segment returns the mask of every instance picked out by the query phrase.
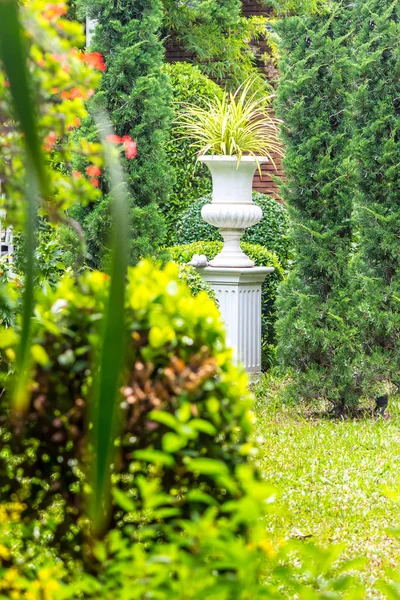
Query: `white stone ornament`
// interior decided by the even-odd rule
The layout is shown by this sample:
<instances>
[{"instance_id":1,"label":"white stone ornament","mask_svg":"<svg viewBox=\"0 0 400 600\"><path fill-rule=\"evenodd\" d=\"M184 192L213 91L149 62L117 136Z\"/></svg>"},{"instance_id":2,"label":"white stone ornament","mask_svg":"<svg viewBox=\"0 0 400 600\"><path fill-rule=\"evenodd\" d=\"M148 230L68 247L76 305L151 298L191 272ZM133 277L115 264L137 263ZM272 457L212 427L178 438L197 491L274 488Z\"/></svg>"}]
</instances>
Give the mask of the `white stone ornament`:
<instances>
[{"instance_id":1,"label":"white stone ornament","mask_svg":"<svg viewBox=\"0 0 400 600\"><path fill-rule=\"evenodd\" d=\"M252 202L252 183L257 164L255 157L244 156L239 163L236 156L202 156L198 159L207 165L211 172L213 184L212 203L204 206L202 210L202 216L205 221L218 228L224 242L223 250L205 267L200 271L205 281L209 283L216 294L222 318L226 327L228 344L232 347L235 361L241 363L252 378L261 372L261 286L266 276L274 271L273 267L256 267L240 248L240 240L245 229L259 222L262 217L262 210ZM259 163L267 162L266 158L258 157ZM199 262L195 255L191 263Z\"/></svg>"},{"instance_id":2,"label":"white stone ornament","mask_svg":"<svg viewBox=\"0 0 400 600\"><path fill-rule=\"evenodd\" d=\"M203 268L207 266L209 264L206 256L204 255L194 254L191 261L187 264L198 268Z\"/></svg>"},{"instance_id":3,"label":"white stone ornament","mask_svg":"<svg viewBox=\"0 0 400 600\"><path fill-rule=\"evenodd\" d=\"M86 48L90 48L95 32L95 30L98 24L98 20L87 17L86 18Z\"/></svg>"},{"instance_id":4,"label":"white stone ornament","mask_svg":"<svg viewBox=\"0 0 400 600\"><path fill-rule=\"evenodd\" d=\"M273 267L231 268L208 267L200 271L202 276L215 292L222 318L226 326L227 342L233 349L234 361L242 363L250 377L261 373L261 287L266 275L274 271Z\"/></svg>"},{"instance_id":5,"label":"white stone ornament","mask_svg":"<svg viewBox=\"0 0 400 600\"><path fill-rule=\"evenodd\" d=\"M255 158L251 156L243 156L239 162L237 156L229 156L205 155L199 157L199 161L206 164L210 170L213 184L212 203L204 206L201 211L202 217L206 222L218 228L224 243L222 251L210 262L210 266L217 267L240 267L249 268L254 267L254 262L250 260L240 248L240 241L245 229L258 223L262 217L262 210L252 200L252 183L257 164ZM266 158L258 156L258 163L268 162Z\"/></svg>"}]
</instances>

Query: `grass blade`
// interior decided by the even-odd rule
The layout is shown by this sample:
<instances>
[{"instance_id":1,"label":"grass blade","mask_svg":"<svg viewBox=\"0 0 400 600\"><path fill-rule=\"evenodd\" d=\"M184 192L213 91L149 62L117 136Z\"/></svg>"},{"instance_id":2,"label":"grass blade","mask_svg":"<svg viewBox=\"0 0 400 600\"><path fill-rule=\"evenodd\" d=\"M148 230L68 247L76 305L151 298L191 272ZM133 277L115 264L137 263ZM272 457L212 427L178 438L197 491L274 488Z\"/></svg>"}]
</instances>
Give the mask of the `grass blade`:
<instances>
[{"instance_id":1,"label":"grass blade","mask_svg":"<svg viewBox=\"0 0 400 600\"><path fill-rule=\"evenodd\" d=\"M27 56L23 41L22 29L19 18L18 5L15 0L1 0L0 5L0 56L3 63L4 69L9 81L11 94L13 99L16 116L19 122L23 133L29 160L32 166L31 171L38 178L42 194L47 195L49 187L45 171L43 152L39 140L36 122L36 112L29 84L29 74L27 64Z\"/></svg>"},{"instance_id":2,"label":"grass blade","mask_svg":"<svg viewBox=\"0 0 400 600\"><path fill-rule=\"evenodd\" d=\"M13 0L0 0L0 56L4 70L8 78L16 116L23 134L27 155L27 166L26 221L25 225L26 245L26 262L25 283L23 299L21 339L16 362L17 379L12 400L14 413L20 414L26 411L29 403L29 392L28 388L29 374L31 322L34 297L34 262L35 238L36 194L39 187L43 196L47 195L49 188L45 170L43 154L39 140L36 122L36 112L29 85L29 76L27 64L27 56L23 41L22 28L20 23L17 2Z\"/></svg>"},{"instance_id":3,"label":"grass blade","mask_svg":"<svg viewBox=\"0 0 400 600\"><path fill-rule=\"evenodd\" d=\"M111 194L113 201L113 223L111 252L109 297L105 312L99 359L97 383L92 410L91 419L93 426L91 432L91 443L95 460L92 466L92 497L90 512L94 536L100 536L107 526L107 518L110 499L110 466L113 459L114 439L117 423L117 412L121 370L123 366L125 343L124 305L128 256L128 217L126 195L126 188L119 163L106 140L106 135L112 132L105 115L101 115L98 121L98 128L104 147L107 168L111 185Z\"/></svg>"}]
</instances>

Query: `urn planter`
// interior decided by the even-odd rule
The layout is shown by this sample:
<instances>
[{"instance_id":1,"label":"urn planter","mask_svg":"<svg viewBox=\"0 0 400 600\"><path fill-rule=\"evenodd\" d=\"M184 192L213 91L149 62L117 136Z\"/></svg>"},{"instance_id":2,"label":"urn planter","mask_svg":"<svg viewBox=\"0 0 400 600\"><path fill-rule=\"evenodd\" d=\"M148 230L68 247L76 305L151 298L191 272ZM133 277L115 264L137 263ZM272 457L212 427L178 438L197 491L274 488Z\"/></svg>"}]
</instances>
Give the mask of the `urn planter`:
<instances>
[{"instance_id":1,"label":"urn planter","mask_svg":"<svg viewBox=\"0 0 400 600\"><path fill-rule=\"evenodd\" d=\"M252 202L252 183L257 164L255 157L244 156L239 163L236 156L203 155L198 159L207 165L211 172L213 184L212 200L211 204L205 205L202 210L202 218L210 224L218 228L224 242L223 250L204 268L199 269L203 277L213 288L218 299L221 315L226 326L228 344L232 346L235 361L242 363L252 378L261 372L261 286L266 276L275 270L271 267L256 267L240 248L240 241L245 229L258 223L262 217L262 210ZM266 158L259 157L258 163L268 162Z\"/></svg>"},{"instance_id":2,"label":"urn planter","mask_svg":"<svg viewBox=\"0 0 400 600\"><path fill-rule=\"evenodd\" d=\"M223 250L210 262L210 267L243 268L254 268L254 262L240 249L240 241L245 229L258 223L262 217L262 210L252 202L252 182L258 164L268 162L268 158L262 157L244 156L239 160L236 156L204 155L199 157L199 161L207 165L211 173L213 186L212 197L212 203L204 206L201 213L204 220L208 223L218 228L224 242Z\"/></svg>"}]
</instances>

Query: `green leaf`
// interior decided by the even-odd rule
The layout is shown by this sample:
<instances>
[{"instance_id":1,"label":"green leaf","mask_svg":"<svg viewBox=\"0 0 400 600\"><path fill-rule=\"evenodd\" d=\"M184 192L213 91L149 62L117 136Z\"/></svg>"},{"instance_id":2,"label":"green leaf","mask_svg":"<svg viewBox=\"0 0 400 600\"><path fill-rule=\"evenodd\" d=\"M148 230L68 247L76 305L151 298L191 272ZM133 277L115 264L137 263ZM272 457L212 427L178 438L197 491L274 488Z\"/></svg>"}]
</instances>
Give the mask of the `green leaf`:
<instances>
[{"instance_id":1,"label":"green leaf","mask_svg":"<svg viewBox=\"0 0 400 600\"><path fill-rule=\"evenodd\" d=\"M190 502L201 502L210 505L216 504L216 502L214 498L208 494L205 493L199 490L190 490L186 496L186 500Z\"/></svg>"},{"instance_id":2,"label":"green leaf","mask_svg":"<svg viewBox=\"0 0 400 600\"><path fill-rule=\"evenodd\" d=\"M170 413L163 411L157 410L149 412L148 416L149 420L152 420L162 424L176 431L180 429L180 424L176 417Z\"/></svg>"},{"instance_id":3,"label":"green leaf","mask_svg":"<svg viewBox=\"0 0 400 600\"><path fill-rule=\"evenodd\" d=\"M33 344L31 350L33 358L38 364L42 366L46 366L49 362L49 357L45 349L41 346L37 344Z\"/></svg>"},{"instance_id":4,"label":"green leaf","mask_svg":"<svg viewBox=\"0 0 400 600\"><path fill-rule=\"evenodd\" d=\"M146 450L138 450L133 453L133 457L138 460L140 460L151 463L157 465L161 465L170 467L174 467L175 461L173 457L161 451L150 449Z\"/></svg>"},{"instance_id":5,"label":"green leaf","mask_svg":"<svg viewBox=\"0 0 400 600\"><path fill-rule=\"evenodd\" d=\"M191 427L200 432L205 433L212 436L216 435L217 431L216 427L211 423L208 421L201 419L192 419L189 423L190 427Z\"/></svg>"},{"instance_id":6,"label":"green leaf","mask_svg":"<svg viewBox=\"0 0 400 600\"><path fill-rule=\"evenodd\" d=\"M43 152L39 140L36 119L36 112L30 89L26 50L23 43L23 31L20 23L18 11L18 3L14 0L3 0L0 4L0 56L10 84L10 91L13 99L16 115L21 127L24 137L32 172L38 179L43 195L47 195L49 188L49 183L45 173Z\"/></svg>"},{"instance_id":7,"label":"green leaf","mask_svg":"<svg viewBox=\"0 0 400 600\"><path fill-rule=\"evenodd\" d=\"M135 509L135 504L132 498L125 493L121 490L117 488L113 488L112 494L117 505L121 507L124 511L129 512L133 512Z\"/></svg>"},{"instance_id":8,"label":"green leaf","mask_svg":"<svg viewBox=\"0 0 400 600\"><path fill-rule=\"evenodd\" d=\"M30 396L28 386L30 363L30 352L29 352L34 295L33 287L34 277L34 267L36 200L36 195L39 187L43 197L47 196L49 191L49 183L46 175L42 149L39 142L36 119L36 112L30 89L26 50L23 43L23 34L19 19L18 6L16 0L5 0L0 3L0 57L10 84L10 90L14 105L16 116L23 134L27 155L26 208L27 215L25 229L25 282L23 298L22 319L22 327L16 365L18 376L12 398L13 410L19 414L25 412L28 406Z\"/></svg>"},{"instance_id":9,"label":"green leaf","mask_svg":"<svg viewBox=\"0 0 400 600\"><path fill-rule=\"evenodd\" d=\"M205 458L197 458L189 460L191 461L188 464L188 469L193 472L196 472L203 475L220 476L224 476L228 475L228 470L227 466L223 463L213 459Z\"/></svg>"},{"instance_id":10,"label":"green leaf","mask_svg":"<svg viewBox=\"0 0 400 600\"><path fill-rule=\"evenodd\" d=\"M163 436L162 441L162 446L164 451L168 453L173 453L178 451L183 448L187 445L187 438L183 437L171 432L168 432Z\"/></svg>"},{"instance_id":11,"label":"green leaf","mask_svg":"<svg viewBox=\"0 0 400 600\"><path fill-rule=\"evenodd\" d=\"M109 512L110 496L110 466L115 451L113 442L116 434L116 417L119 395L120 375L123 364L126 339L124 317L125 288L128 257L128 220L126 193L122 170L109 145L106 141L106 136L112 131L107 118L103 113L98 119L98 127L105 153L108 173L110 179L113 214L113 222L111 242L110 279L109 293L105 311L97 378L92 413L93 427L91 431L93 450L95 459L92 468L93 501L90 508L95 536L105 531Z\"/></svg>"}]
</instances>

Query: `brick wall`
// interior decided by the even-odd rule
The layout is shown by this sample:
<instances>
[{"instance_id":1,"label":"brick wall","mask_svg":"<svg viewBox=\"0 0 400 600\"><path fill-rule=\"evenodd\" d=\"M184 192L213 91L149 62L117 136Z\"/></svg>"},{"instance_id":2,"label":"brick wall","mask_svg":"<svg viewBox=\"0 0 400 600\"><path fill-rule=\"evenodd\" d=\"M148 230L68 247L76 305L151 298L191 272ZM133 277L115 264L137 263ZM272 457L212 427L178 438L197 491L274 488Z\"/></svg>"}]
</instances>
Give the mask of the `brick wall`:
<instances>
[{"instance_id":1,"label":"brick wall","mask_svg":"<svg viewBox=\"0 0 400 600\"><path fill-rule=\"evenodd\" d=\"M275 168L273 164L269 163L262 165L262 179L257 172L253 182L253 190L267 194L279 199L278 184L272 179L272 175L281 178L283 177L282 166L282 162L279 156L274 155ZM268 50L265 42L261 41L252 42L253 50L255 54L257 64L260 70L267 76L268 80L275 84L278 78L278 73L276 68L271 61L265 62L263 59ZM195 58L194 54L183 50L172 39L167 43L166 54L166 58L167 62L193 62ZM256 0L242 0L243 8L243 14L248 17L256 15L262 16L266 16L271 12L269 8L264 6Z\"/></svg>"}]
</instances>

